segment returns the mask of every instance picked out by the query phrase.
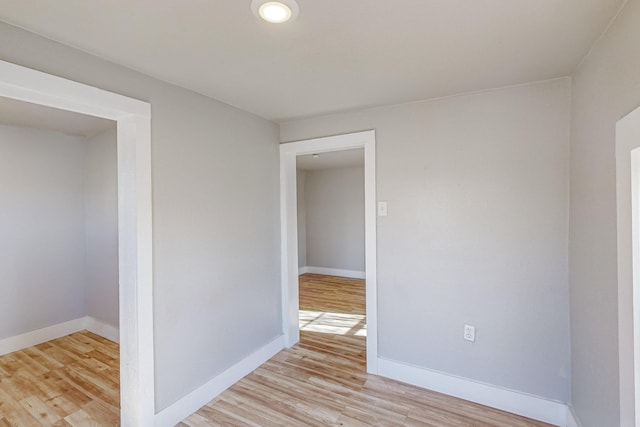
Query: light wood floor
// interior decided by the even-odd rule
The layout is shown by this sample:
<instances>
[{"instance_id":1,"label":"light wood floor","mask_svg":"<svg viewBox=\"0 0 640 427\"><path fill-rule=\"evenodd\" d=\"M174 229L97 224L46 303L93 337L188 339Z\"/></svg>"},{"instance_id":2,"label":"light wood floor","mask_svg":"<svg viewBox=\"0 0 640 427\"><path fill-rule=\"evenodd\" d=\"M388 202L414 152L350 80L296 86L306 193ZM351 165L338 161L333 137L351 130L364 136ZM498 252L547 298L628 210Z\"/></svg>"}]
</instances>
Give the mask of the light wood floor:
<instances>
[{"instance_id":1,"label":"light wood floor","mask_svg":"<svg viewBox=\"0 0 640 427\"><path fill-rule=\"evenodd\" d=\"M360 279L352 279L340 277L307 273L300 276L299 287L299 302L300 310L307 310L327 312L363 315L366 313L365 286L365 281Z\"/></svg>"},{"instance_id":2,"label":"light wood floor","mask_svg":"<svg viewBox=\"0 0 640 427\"><path fill-rule=\"evenodd\" d=\"M89 332L83 331L0 357L0 426L32 427L51 426L61 427L66 426L82 427L91 426L119 426L119 348L117 344Z\"/></svg>"},{"instance_id":3,"label":"light wood floor","mask_svg":"<svg viewBox=\"0 0 640 427\"><path fill-rule=\"evenodd\" d=\"M506 427L540 427L549 425L366 373L365 365L364 302L364 281L311 274L304 274L300 280L300 312L321 314L301 320L301 339L299 344L288 350L284 350L181 423L180 427L223 426L384 426L479 427L483 426ZM341 333L327 333L333 329Z\"/></svg>"},{"instance_id":4,"label":"light wood floor","mask_svg":"<svg viewBox=\"0 0 640 427\"><path fill-rule=\"evenodd\" d=\"M180 427L225 426L345 426L518 427L540 427L548 425L366 373L365 364L366 357L365 292L364 281L309 274L304 274L300 279L301 342L292 348L281 352L181 423ZM118 345L91 333L84 331L0 357L0 427L85 426L119 426L119 378Z\"/></svg>"}]
</instances>

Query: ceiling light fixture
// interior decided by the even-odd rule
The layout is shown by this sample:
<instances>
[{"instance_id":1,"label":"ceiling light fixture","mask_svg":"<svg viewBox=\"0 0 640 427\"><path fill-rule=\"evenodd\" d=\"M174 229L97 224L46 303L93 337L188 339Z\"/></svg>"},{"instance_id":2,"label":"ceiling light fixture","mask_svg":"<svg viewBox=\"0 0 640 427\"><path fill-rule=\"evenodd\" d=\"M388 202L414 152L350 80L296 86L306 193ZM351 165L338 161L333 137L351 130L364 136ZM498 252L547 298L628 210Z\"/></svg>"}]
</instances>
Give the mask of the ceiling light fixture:
<instances>
[{"instance_id":1,"label":"ceiling light fixture","mask_svg":"<svg viewBox=\"0 0 640 427\"><path fill-rule=\"evenodd\" d=\"M273 23L283 23L296 18L299 11L299 7L295 0L282 0L276 1L256 0L252 0L251 4L251 8L254 14L268 22Z\"/></svg>"}]
</instances>

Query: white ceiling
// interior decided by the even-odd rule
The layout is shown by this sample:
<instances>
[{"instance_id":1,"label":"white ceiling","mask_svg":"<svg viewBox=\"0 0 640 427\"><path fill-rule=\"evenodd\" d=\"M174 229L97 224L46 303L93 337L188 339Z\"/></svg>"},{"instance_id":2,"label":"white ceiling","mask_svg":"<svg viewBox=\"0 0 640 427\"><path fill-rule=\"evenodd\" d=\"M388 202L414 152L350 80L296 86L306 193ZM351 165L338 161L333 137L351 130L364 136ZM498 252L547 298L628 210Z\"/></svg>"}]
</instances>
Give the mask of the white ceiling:
<instances>
[{"instance_id":1,"label":"white ceiling","mask_svg":"<svg viewBox=\"0 0 640 427\"><path fill-rule=\"evenodd\" d=\"M145 73L193 90L275 121L339 111L425 99L569 75L622 5L624 0L335 0L299 0L300 14L295 22L277 25L260 21L250 10L250 0L63 0L1 0L0 19Z\"/></svg>"},{"instance_id":2,"label":"white ceiling","mask_svg":"<svg viewBox=\"0 0 640 427\"><path fill-rule=\"evenodd\" d=\"M0 97L0 124L4 125L54 131L76 136L87 137L94 136L117 124L113 121L86 115L15 100L8 98Z\"/></svg>"}]
</instances>

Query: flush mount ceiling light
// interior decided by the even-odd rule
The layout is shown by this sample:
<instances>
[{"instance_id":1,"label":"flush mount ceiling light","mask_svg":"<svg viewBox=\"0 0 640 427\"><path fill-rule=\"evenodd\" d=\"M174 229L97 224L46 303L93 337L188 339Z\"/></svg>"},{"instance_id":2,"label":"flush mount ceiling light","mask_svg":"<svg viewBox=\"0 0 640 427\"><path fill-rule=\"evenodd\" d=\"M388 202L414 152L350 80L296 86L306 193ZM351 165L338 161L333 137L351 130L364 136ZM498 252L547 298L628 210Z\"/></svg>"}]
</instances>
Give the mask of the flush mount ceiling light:
<instances>
[{"instance_id":1,"label":"flush mount ceiling light","mask_svg":"<svg viewBox=\"0 0 640 427\"><path fill-rule=\"evenodd\" d=\"M295 19L298 15L299 9L298 5L295 0L280 0L276 1L256 0L252 0L251 4L251 8L254 14L268 22L273 23L283 23L287 21Z\"/></svg>"}]
</instances>

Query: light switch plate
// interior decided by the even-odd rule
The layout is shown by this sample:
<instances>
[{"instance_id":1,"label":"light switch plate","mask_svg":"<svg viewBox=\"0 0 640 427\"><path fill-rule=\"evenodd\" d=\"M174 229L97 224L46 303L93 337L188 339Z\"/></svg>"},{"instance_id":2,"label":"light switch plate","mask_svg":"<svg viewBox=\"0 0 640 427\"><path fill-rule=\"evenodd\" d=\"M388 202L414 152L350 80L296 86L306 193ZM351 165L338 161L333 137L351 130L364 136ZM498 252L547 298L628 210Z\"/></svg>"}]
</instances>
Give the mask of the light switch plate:
<instances>
[{"instance_id":1,"label":"light switch plate","mask_svg":"<svg viewBox=\"0 0 640 427\"><path fill-rule=\"evenodd\" d=\"M388 212L387 207L387 202L385 201L381 201L379 202L378 203L378 216L382 217L386 217Z\"/></svg>"}]
</instances>

